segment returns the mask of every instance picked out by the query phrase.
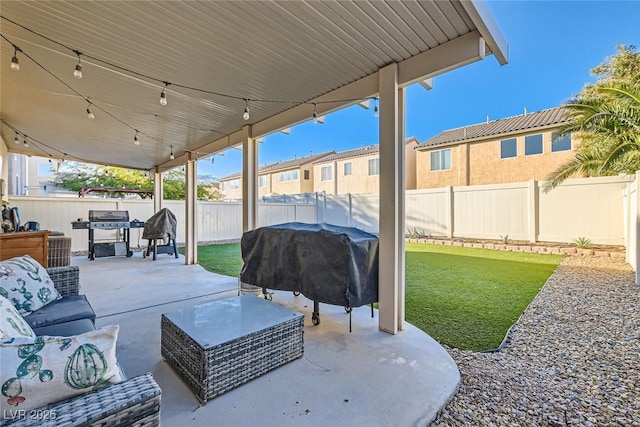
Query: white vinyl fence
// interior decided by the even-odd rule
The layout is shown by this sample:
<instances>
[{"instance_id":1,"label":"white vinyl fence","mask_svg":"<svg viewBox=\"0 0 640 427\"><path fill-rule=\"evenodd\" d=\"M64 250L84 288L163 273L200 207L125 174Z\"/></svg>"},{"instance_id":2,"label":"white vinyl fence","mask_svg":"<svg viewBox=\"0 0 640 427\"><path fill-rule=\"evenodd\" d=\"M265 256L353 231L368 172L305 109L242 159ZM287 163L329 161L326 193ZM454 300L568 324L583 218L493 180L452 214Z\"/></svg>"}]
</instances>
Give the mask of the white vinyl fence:
<instances>
[{"instance_id":1,"label":"white vinyl fence","mask_svg":"<svg viewBox=\"0 0 640 427\"><path fill-rule=\"evenodd\" d=\"M545 195L541 183L534 181L510 184L454 187L406 191L406 230L434 236L493 239L508 235L511 240L558 242L570 242L579 237L589 238L594 244L626 245L628 260L635 267L638 202L637 189L635 177L601 177L569 180ZM379 195L371 194L330 196L322 193L292 197L298 203L286 202L260 203L258 224L262 226L279 223L296 221L309 223L322 222L355 227L375 233L379 230ZM73 251L86 250L88 235L87 230L72 230L71 221L81 218L87 219L89 210L127 210L131 219L147 220L153 213L153 204L151 200L87 198L57 198L14 196L9 198L10 205L19 207L22 223L38 220L41 229L62 231L73 239ZM197 204L198 240L202 242L240 239L242 232L242 207L240 202L210 202L202 201ZM184 201L163 201L163 205L176 215L178 222L178 242L184 242ZM131 234L132 244L145 246L146 242L139 242L143 231L134 229ZM100 230L96 232L96 239L112 239L116 232Z\"/></svg>"}]
</instances>

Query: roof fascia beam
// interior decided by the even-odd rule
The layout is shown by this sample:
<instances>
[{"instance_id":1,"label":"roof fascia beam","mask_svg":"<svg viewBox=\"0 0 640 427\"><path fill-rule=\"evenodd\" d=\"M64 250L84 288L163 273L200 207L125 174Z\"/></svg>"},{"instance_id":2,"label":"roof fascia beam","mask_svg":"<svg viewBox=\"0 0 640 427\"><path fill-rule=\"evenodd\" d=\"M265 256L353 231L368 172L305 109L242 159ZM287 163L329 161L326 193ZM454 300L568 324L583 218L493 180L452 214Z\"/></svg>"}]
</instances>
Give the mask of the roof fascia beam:
<instances>
[{"instance_id":1,"label":"roof fascia beam","mask_svg":"<svg viewBox=\"0 0 640 427\"><path fill-rule=\"evenodd\" d=\"M415 83L480 60L484 58L485 54L485 42L478 31L473 31L429 50L407 59L399 63L398 76L398 83L400 87L405 87Z\"/></svg>"},{"instance_id":2,"label":"roof fascia beam","mask_svg":"<svg viewBox=\"0 0 640 427\"><path fill-rule=\"evenodd\" d=\"M501 65L505 65L508 61L508 57L509 51L508 44L488 8L485 3L477 0L461 0L461 4L484 39L489 47L490 51L494 54Z\"/></svg>"}]
</instances>

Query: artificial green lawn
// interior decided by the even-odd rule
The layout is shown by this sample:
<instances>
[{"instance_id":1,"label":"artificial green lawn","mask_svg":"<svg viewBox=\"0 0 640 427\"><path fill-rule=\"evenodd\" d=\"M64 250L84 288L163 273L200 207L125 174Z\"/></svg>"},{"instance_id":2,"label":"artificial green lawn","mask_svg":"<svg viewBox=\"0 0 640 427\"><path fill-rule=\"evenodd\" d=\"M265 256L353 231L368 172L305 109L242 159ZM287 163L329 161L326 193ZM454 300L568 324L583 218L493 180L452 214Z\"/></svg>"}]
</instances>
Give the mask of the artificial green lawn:
<instances>
[{"instance_id":1,"label":"artificial green lawn","mask_svg":"<svg viewBox=\"0 0 640 427\"><path fill-rule=\"evenodd\" d=\"M198 263L204 268L209 271L229 276L238 277L243 264L239 243L233 243L229 244L220 244L198 247ZM184 248L178 248L179 253L184 254Z\"/></svg>"},{"instance_id":2,"label":"artificial green lawn","mask_svg":"<svg viewBox=\"0 0 640 427\"><path fill-rule=\"evenodd\" d=\"M406 243L406 320L421 329L440 342L453 347L477 351L497 348L508 330L539 291L562 259L559 255L534 254L462 247Z\"/></svg>"},{"instance_id":3,"label":"artificial green lawn","mask_svg":"<svg viewBox=\"0 0 640 427\"><path fill-rule=\"evenodd\" d=\"M508 330L539 291L561 260L563 256L524 253L450 246L406 243L406 320L421 329L438 341L449 346L476 351L497 348ZM231 276L237 276L243 266L239 243L198 247L198 262L207 270Z\"/></svg>"}]
</instances>

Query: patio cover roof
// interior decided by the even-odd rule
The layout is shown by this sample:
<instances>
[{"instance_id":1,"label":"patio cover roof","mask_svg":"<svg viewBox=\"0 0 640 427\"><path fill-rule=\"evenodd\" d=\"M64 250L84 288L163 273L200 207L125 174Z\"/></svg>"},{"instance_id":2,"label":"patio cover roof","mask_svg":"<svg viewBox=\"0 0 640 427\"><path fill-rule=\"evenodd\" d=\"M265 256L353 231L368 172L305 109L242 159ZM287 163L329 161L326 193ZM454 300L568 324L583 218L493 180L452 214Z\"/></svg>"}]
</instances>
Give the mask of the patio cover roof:
<instances>
[{"instance_id":1,"label":"patio cover roof","mask_svg":"<svg viewBox=\"0 0 640 427\"><path fill-rule=\"evenodd\" d=\"M250 123L254 139L311 118L315 106L319 115L377 96L379 68L398 62L398 85L405 86L493 54L502 65L507 61L507 45L483 4L475 1L294 1L156 1L152 2L124 1L95 2L3 0L1 11L1 133L9 151L151 170L163 170L186 163L188 157L201 158L242 142L243 127ZM12 71L9 66L15 49L19 47L20 72ZM79 58L72 50L80 51L83 79L75 79L72 74ZM167 106L159 105L160 94L166 83ZM90 104L96 119L88 120L86 110ZM247 100L251 118L242 119ZM13 142L16 129L20 133L18 145ZM133 144L137 129L140 145ZM22 144L25 134L29 147ZM172 150L176 159L168 159Z\"/></svg>"}]
</instances>

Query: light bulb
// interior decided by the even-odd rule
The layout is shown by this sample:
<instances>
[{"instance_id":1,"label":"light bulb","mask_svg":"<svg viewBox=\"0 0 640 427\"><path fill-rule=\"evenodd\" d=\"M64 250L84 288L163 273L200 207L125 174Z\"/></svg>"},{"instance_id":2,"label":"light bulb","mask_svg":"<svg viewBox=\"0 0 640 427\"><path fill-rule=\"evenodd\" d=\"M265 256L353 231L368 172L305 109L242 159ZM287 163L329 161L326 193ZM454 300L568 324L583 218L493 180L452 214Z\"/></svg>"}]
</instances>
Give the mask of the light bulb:
<instances>
[{"instance_id":1,"label":"light bulb","mask_svg":"<svg viewBox=\"0 0 640 427\"><path fill-rule=\"evenodd\" d=\"M377 105L375 105L374 110L374 117L379 117L379 109Z\"/></svg>"},{"instance_id":2,"label":"light bulb","mask_svg":"<svg viewBox=\"0 0 640 427\"><path fill-rule=\"evenodd\" d=\"M134 144L136 145L140 145L140 142L137 135L138 135L138 131L136 131L136 133L134 137Z\"/></svg>"},{"instance_id":3,"label":"light bulb","mask_svg":"<svg viewBox=\"0 0 640 427\"><path fill-rule=\"evenodd\" d=\"M19 140L18 134L17 132L14 139L14 143L19 144L20 141Z\"/></svg>"},{"instance_id":4,"label":"light bulb","mask_svg":"<svg viewBox=\"0 0 640 427\"><path fill-rule=\"evenodd\" d=\"M95 115L93 113L90 109L90 107L87 107L87 111L86 109L88 119L92 120L95 119Z\"/></svg>"},{"instance_id":5,"label":"light bulb","mask_svg":"<svg viewBox=\"0 0 640 427\"><path fill-rule=\"evenodd\" d=\"M23 143L24 147L29 147L29 145L26 139L24 139Z\"/></svg>"},{"instance_id":6,"label":"light bulb","mask_svg":"<svg viewBox=\"0 0 640 427\"><path fill-rule=\"evenodd\" d=\"M173 148L174 147L170 146L170 151L171 149L169 159L172 160L174 160L175 157L173 152Z\"/></svg>"},{"instance_id":7,"label":"light bulb","mask_svg":"<svg viewBox=\"0 0 640 427\"><path fill-rule=\"evenodd\" d=\"M19 71L20 69L19 61L17 57L17 47L14 51L14 55L11 60L11 69L15 71Z\"/></svg>"},{"instance_id":8,"label":"light bulb","mask_svg":"<svg viewBox=\"0 0 640 427\"><path fill-rule=\"evenodd\" d=\"M317 105L318 104L314 103L314 110L312 116L312 120L314 124L317 124L318 122L317 109Z\"/></svg>"},{"instance_id":9,"label":"light bulb","mask_svg":"<svg viewBox=\"0 0 640 427\"><path fill-rule=\"evenodd\" d=\"M245 99L245 107L244 112L242 118L246 121L250 119L248 103L248 99Z\"/></svg>"},{"instance_id":10,"label":"light bulb","mask_svg":"<svg viewBox=\"0 0 640 427\"><path fill-rule=\"evenodd\" d=\"M167 100L166 95L164 89L163 89L160 96L160 103L162 106L166 106L167 104Z\"/></svg>"},{"instance_id":11,"label":"light bulb","mask_svg":"<svg viewBox=\"0 0 640 427\"><path fill-rule=\"evenodd\" d=\"M82 70L82 66L79 62L75 67L75 71L73 73L74 78L79 79L80 79L83 77Z\"/></svg>"}]
</instances>

